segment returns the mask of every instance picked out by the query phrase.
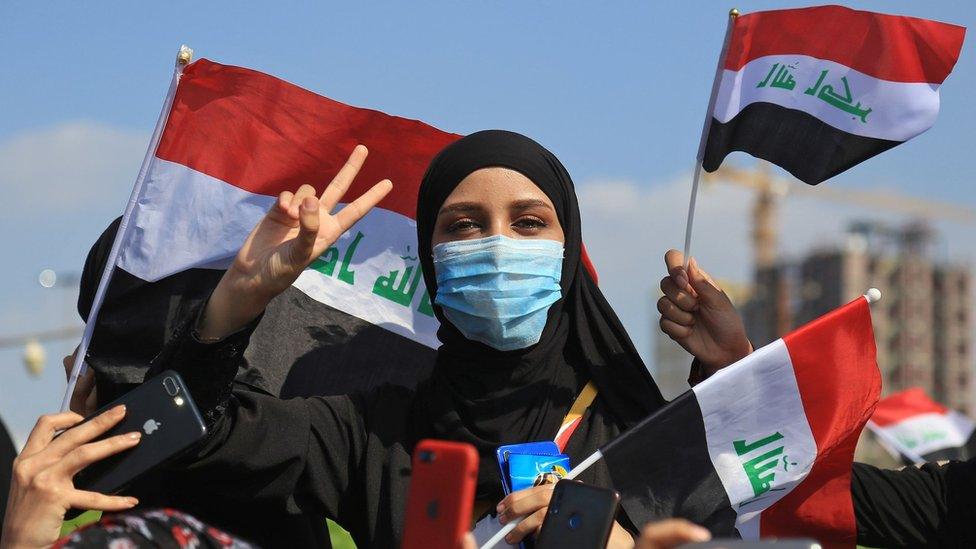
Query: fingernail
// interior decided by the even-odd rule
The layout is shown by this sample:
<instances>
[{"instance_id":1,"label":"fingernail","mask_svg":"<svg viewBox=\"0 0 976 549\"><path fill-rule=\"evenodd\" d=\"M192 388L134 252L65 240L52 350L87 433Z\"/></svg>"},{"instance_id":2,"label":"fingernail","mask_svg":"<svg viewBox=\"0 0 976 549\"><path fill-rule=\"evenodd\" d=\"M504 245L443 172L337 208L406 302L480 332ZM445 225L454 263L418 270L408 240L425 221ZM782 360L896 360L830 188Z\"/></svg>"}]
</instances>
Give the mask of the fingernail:
<instances>
[{"instance_id":1,"label":"fingernail","mask_svg":"<svg viewBox=\"0 0 976 549\"><path fill-rule=\"evenodd\" d=\"M516 543L515 537L511 535L507 535L504 539L506 540L504 541L510 545L512 545Z\"/></svg>"},{"instance_id":2,"label":"fingernail","mask_svg":"<svg viewBox=\"0 0 976 549\"><path fill-rule=\"evenodd\" d=\"M132 440L137 440L141 439L141 432L135 431L137 432L132 432L127 435L128 438Z\"/></svg>"},{"instance_id":3,"label":"fingernail","mask_svg":"<svg viewBox=\"0 0 976 549\"><path fill-rule=\"evenodd\" d=\"M133 497L128 497L127 500L130 506L134 506L138 505L139 501L139 500Z\"/></svg>"},{"instance_id":4,"label":"fingernail","mask_svg":"<svg viewBox=\"0 0 976 549\"><path fill-rule=\"evenodd\" d=\"M709 531L702 527L695 525L692 531L692 535L695 539L695 541L703 542L711 539L711 535Z\"/></svg>"},{"instance_id":5,"label":"fingernail","mask_svg":"<svg viewBox=\"0 0 976 549\"><path fill-rule=\"evenodd\" d=\"M126 407L123 403L123 405L119 405L115 407L111 412L115 415L123 415L126 411Z\"/></svg>"},{"instance_id":6,"label":"fingernail","mask_svg":"<svg viewBox=\"0 0 976 549\"><path fill-rule=\"evenodd\" d=\"M504 512L504 507L503 503L500 502L496 507L496 512L499 513L499 514Z\"/></svg>"},{"instance_id":7,"label":"fingernail","mask_svg":"<svg viewBox=\"0 0 976 549\"><path fill-rule=\"evenodd\" d=\"M314 208L316 201L314 198L309 196L310 197L305 197L302 202L302 206L306 209L310 209Z\"/></svg>"},{"instance_id":8,"label":"fingernail","mask_svg":"<svg viewBox=\"0 0 976 549\"><path fill-rule=\"evenodd\" d=\"M498 516L499 523L503 525L507 523L508 519L506 515L502 511Z\"/></svg>"}]
</instances>

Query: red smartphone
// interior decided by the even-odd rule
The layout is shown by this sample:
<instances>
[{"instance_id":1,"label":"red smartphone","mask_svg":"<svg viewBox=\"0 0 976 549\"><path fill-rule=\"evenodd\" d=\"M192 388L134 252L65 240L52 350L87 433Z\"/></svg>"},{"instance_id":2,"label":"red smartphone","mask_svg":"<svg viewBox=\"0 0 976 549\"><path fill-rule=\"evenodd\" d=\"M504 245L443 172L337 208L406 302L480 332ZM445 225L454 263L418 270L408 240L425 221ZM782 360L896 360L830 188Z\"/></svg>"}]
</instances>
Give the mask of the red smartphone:
<instances>
[{"instance_id":1,"label":"red smartphone","mask_svg":"<svg viewBox=\"0 0 976 549\"><path fill-rule=\"evenodd\" d=\"M458 549L463 536L470 530L478 471L479 457L475 448L471 444L427 439L419 442L414 451L412 462L412 477L408 494L402 549Z\"/></svg>"}]
</instances>

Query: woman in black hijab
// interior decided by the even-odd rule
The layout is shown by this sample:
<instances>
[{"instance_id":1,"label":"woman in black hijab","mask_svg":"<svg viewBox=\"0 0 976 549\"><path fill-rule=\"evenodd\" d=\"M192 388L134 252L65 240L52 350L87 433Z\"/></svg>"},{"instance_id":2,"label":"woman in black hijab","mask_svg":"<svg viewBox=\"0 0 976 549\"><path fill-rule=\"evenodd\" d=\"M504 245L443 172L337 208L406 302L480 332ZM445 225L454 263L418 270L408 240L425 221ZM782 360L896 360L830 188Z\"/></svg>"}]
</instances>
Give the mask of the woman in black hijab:
<instances>
[{"instance_id":1,"label":"woman in black hijab","mask_svg":"<svg viewBox=\"0 0 976 549\"><path fill-rule=\"evenodd\" d=\"M437 363L429 383L420 389L429 405L432 429L438 437L473 443L482 455L480 487L484 496L501 496L494 451L500 444L551 439L585 383L593 381L599 393L599 415L606 417L598 437L574 437L575 462L587 456L610 438L663 405L664 400L622 326L583 263L579 209L571 178L556 156L531 139L515 133L495 130L478 132L452 144L434 159L419 190L417 215L418 243L426 283L440 324ZM505 168L524 176L550 200L564 236L564 255L560 277L561 299L551 305L539 342L527 348L503 352L465 337L436 304L438 287L431 251L439 214L446 200L464 179L484 168ZM483 236L491 230L481 230L464 238ZM504 203L517 197L502 197Z\"/></svg>"},{"instance_id":2,"label":"woman in black hijab","mask_svg":"<svg viewBox=\"0 0 976 549\"><path fill-rule=\"evenodd\" d=\"M443 150L432 162L420 188L417 215L418 240L425 281L441 326L438 335L442 343L433 374L414 391L388 385L361 395L285 400L230 389L241 355L264 306L391 189L390 182L381 182L335 215L330 214L364 161L365 148L359 147L320 198L310 186L283 195L251 235L197 320L180 328L171 345L155 361L153 373L171 367L181 373L212 428L205 444L173 477L173 494L205 494L243 503L272 502L331 518L348 528L360 547L399 545L413 445L423 437L470 442L482 456L478 482L478 501L494 506L503 496L493 452L501 444L553 440L580 394L595 386L596 396L573 429L564 450L577 463L665 402L619 321L584 266L578 205L571 179L562 164L545 148L524 136L504 131L483 131L461 139ZM549 489L530 488L498 504L502 522L529 515L510 540L519 539L539 526L548 500ZM636 528L622 511L610 545L631 545ZM496 267L479 272L492 280L475 281L468 258L490 255ZM581 481L609 487L609 475L601 462L581 475ZM537 275L555 263L545 286Z\"/></svg>"}]
</instances>

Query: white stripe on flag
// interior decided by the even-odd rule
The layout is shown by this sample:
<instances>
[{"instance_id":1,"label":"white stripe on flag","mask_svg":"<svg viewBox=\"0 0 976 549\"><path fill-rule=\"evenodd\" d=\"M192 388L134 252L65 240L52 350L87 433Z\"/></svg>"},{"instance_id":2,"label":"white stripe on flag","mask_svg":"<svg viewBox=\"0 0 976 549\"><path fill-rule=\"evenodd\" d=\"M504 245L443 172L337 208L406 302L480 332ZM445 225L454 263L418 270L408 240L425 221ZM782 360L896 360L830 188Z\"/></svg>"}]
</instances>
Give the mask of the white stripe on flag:
<instances>
[{"instance_id":1,"label":"white stripe on flag","mask_svg":"<svg viewBox=\"0 0 976 549\"><path fill-rule=\"evenodd\" d=\"M149 179L132 218L132 237L119 260L119 266L137 277L151 281L191 268L227 268L251 230L276 200L272 197L252 193L182 165L156 158ZM404 215L375 207L292 284L313 299L432 348L440 346L436 334L438 323L423 304L426 294L417 254L415 221Z\"/></svg>"},{"instance_id":2,"label":"white stripe on flag","mask_svg":"<svg viewBox=\"0 0 976 549\"><path fill-rule=\"evenodd\" d=\"M708 450L712 463L724 486L737 517L736 526L744 539L757 539L759 535L759 513L784 496L808 474L817 456L817 447L806 417L787 347L783 340L778 340L753 353L738 363L720 371L693 389L702 412Z\"/></svg>"},{"instance_id":3,"label":"white stripe on flag","mask_svg":"<svg viewBox=\"0 0 976 549\"><path fill-rule=\"evenodd\" d=\"M923 83L902 83L877 79L835 62L802 55L771 55L752 60L738 71L724 70L713 115L720 122L728 122L748 105L758 102L766 102L805 112L842 131L861 136L897 141L905 141L923 132L933 125L938 114L940 102L938 85ZM778 72L785 66L794 83L792 89L772 85ZM849 89L853 109L860 103L859 113L871 109L862 119L859 114L846 111L836 105L845 103L833 96L845 98ZM817 87L821 74L825 70L829 71ZM848 82L846 90L842 77ZM831 94L824 91L829 86Z\"/></svg>"},{"instance_id":4,"label":"white stripe on flag","mask_svg":"<svg viewBox=\"0 0 976 549\"><path fill-rule=\"evenodd\" d=\"M252 193L177 163L155 158L138 204L132 215L130 238L118 263L119 267L140 278L152 282L181 271L197 267L227 268L251 230L275 201L275 197Z\"/></svg>"},{"instance_id":5,"label":"white stripe on flag","mask_svg":"<svg viewBox=\"0 0 976 549\"><path fill-rule=\"evenodd\" d=\"M421 303L426 297L426 289L419 261L416 243L416 226L414 220L392 211L374 208L334 244L335 253L327 252L321 257L326 261L333 261L332 273L328 275L328 268L315 263L300 276L293 285L314 299L434 349L441 345L436 337L438 323L433 316L420 312Z\"/></svg>"}]
</instances>

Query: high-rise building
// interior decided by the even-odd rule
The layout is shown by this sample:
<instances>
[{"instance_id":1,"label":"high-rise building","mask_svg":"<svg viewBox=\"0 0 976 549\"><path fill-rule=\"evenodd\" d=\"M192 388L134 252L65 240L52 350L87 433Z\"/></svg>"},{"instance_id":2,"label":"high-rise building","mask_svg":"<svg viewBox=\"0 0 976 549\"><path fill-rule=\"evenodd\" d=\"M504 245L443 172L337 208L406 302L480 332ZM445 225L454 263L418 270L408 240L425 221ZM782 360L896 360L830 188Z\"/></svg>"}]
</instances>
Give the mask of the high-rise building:
<instances>
[{"instance_id":1,"label":"high-rise building","mask_svg":"<svg viewBox=\"0 0 976 549\"><path fill-rule=\"evenodd\" d=\"M921 387L938 401L971 415L976 411L973 381L971 276L969 268L937 261L934 251L935 234L926 226L918 223L896 228L879 224L857 223L852 226L846 242L838 247L814 251L793 264L775 266L757 274L756 299L746 306L748 331L758 346L767 343L795 327L810 321L861 295L870 287L878 287L885 297L872 306L872 317L885 394L911 387Z\"/></svg>"}]
</instances>

